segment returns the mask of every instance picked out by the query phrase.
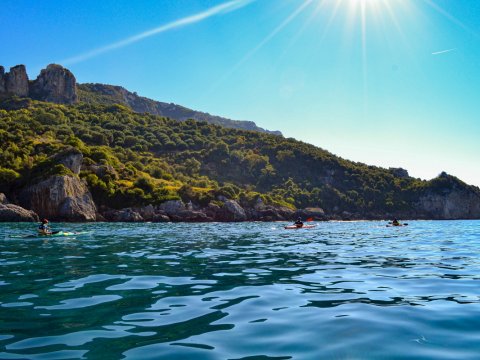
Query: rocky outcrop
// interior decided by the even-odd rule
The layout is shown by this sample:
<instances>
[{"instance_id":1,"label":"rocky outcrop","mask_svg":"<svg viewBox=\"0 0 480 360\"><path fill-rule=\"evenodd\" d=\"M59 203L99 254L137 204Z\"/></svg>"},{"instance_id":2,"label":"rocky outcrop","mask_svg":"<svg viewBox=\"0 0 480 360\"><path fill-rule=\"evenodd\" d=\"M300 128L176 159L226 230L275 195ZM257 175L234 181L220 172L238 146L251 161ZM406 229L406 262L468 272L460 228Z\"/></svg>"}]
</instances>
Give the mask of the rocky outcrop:
<instances>
[{"instance_id":1,"label":"rocky outcrop","mask_svg":"<svg viewBox=\"0 0 480 360\"><path fill-rule=\"evenodd\" d=\"M244 221L248 218L245 211L236 201L232 200L227 200L220 209L217 215L219 221L225 221L234 221L232 222Z\"/></svg>"},{"instance_id":2,"label":"rocky outcrop","mask_svg":"<svg viewBox=\"0 0 480 360\"><path fill-rule=\"evenodd\" d=\"M5 70L3 66L0 66L0 94L6 92L5 81Z\"/></svg>"},{"instance_id":3,"label":"rocky outcrop","mask_svg":"<svg viewBox=\"0 0 480 360\"><path fill-rule=\"evenodd\" d=\"M25 209L19 206L12 204L0 204L0 222L38 222L39 218L37 214L33 211Z\"/></svg>"},{"instance_id":4,"label":"rocky outcrop","mask_svg":"<svg viewBox=\"0 0 480 360\"><path fill-rule=\"evenodd\" d=\"M466 185L456 178L443 172L439 177L432 181L438 183L438 187L433 187L421 196L414 206L418 212L420 217L431 219L476 219L480 218L480 190L475 187Z\"/></svg>"},{"instance_id":5,"label":"rocky outcrop","mask_svg":"<svg viewBox=\"0 0 480 360\"><path fill-rule=\"evenodd\" d=\"M480 195L462 190L455 189L448 193L444 194L433 193L431 192L420 198L416 205L416 207L420 214L425 214L422 217L434 219L476 219L480 218Z\"/></svg>"},{"instance_id":6,"label":"rocky outcrop","mask_svg":"<svg viewBox=\"0 0 480 360\"><path fill-rule=\"evenodd\" d=\"M65 176L56 175L28 187L21 192L19 198L21 204L25 207L33 210L42 216L53 220L70 221L96 221L96 208L91 195L84 182L75 176L63 175Z\"/></svg>"},{"instance_id":7,"label":"rocky outcrop","mask_svg":"<svg viewBox=\"0 0 480 360\"><path fill-rule=\"evenodd\" d=\"M4 193L0 193L0 222L39 222L39 216L34 212L13 204L10 204L6 197Z\"/></svg>"},{"instance_id":8,"label":"rocky outcrop","mask_svg":"<svg viewBox=\"0 0 480 360\"><path fill-rule=\"evenodd\" d=\"M142 222L146 220L136 211L130 208L124 208L126 209L116 210L110 210L104 213L103 216L104 216L106 220L116 222Z\"/></svg>"},{"instance_id":9,"label":"rocky outcrop","mask_svg":"<svg viewBox=\"0 0 480 360\"><path fill-rule=\"evenodd\" d=\"M47 68L42 70L36 80L29 82L28 76L24 65L18 65L11 68L6 74L4 68L0 66L0 94L4 94L15 95L21 97L28 97L36 100L45 101L62 104L72 104L78 101L76 85L76 80L73 74L68 70L59 65L51 64L47 66Z\"/></svg>"},{"instance_id":10,"label":"rocky outcrop","mask_svg":"<svg viewBox=\"0 0 480 360\"><path fill-rule=\"evenodd\" d=\"M166 213L168 215L175 215L181 212L186 210L185 204L180 200L170 200L172 201L167 201L163 203L159 206L159 209Z\"/></svg>"},{"instance_id":11,"label":"rocky outcrop","mask_svg":"<svg viewBox=\"0 0 480 360\"><path fill-rule=\"evenodd\" d=\"M4 92L9 94L18 96L23 97L28 96L29 92L29 82L27 73L24 65L16 65L18 66L11 67L9 72L5 73L4 69L5 68L1 67L0 72L0 92Z\"/></svg>"},{"instance_id":12,"label":"rocky outcrop","mask_svg":"<svg viewBox=\"0 0 480 360\"><path fill-rule=\"evenodd\" d=\"M68 70L57 64L49 64L46 69L41 70L40 74L35 81L33 81L30 88L29 95L33 99L50 102L61 104L71 104L76 103L78 99L76 89L76 80L74 75Z\"/></svg>"}]
</instances>

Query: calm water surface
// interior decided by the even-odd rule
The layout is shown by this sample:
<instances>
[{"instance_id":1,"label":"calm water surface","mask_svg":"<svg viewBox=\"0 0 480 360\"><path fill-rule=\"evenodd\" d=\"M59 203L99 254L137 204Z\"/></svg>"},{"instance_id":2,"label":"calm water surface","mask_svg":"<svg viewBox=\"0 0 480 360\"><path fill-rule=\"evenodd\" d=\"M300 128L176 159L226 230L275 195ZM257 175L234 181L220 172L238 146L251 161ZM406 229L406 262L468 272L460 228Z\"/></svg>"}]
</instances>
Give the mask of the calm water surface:
<instances>
[{"instance_id":1,"label":"calm water surface","mask_svg":"<svg viewBox=\"0 0 480 360\"><path fill-rule=\"evenodd\" d=\"M88 230L88 234L75 237L39 239L17 237L33 230L32 224L0 224L0 359L393 359L480 359L480 221L421 221L402 228L386 228L382 222L320 223L316 229L285 231L281 223L214 224L58 224L59 228L71 231Z\"/></svg>"}]
</instances>

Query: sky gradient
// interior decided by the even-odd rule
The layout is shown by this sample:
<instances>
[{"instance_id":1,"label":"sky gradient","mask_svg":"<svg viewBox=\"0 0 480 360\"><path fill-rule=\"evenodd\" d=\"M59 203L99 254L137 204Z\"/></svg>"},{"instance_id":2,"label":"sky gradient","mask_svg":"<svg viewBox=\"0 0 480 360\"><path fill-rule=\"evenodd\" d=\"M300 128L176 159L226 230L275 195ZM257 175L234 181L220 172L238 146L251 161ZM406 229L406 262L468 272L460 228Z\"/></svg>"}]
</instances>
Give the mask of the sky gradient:
<instances>
[{"instance_id":1,"label":"sky gradient","mask_svg":"<svg viewBox=\"0 0 480 360\"><path fill-rule=\"evenodd\" d=\"M404 167L412 176L429 179L444 171L480 187L480 120L480 1L476 0L221 0L139 0L69 1L3 0L0 15L0 64L7 67L25 63L31 79L48 63L59 63L71 69L79 82L95 82L119 85L155 100L177 103L194 109L239 120L253 120L261 127L282 131L284 135L314 144L347 159L385 167Z\"/></svg>"}]
</instances>

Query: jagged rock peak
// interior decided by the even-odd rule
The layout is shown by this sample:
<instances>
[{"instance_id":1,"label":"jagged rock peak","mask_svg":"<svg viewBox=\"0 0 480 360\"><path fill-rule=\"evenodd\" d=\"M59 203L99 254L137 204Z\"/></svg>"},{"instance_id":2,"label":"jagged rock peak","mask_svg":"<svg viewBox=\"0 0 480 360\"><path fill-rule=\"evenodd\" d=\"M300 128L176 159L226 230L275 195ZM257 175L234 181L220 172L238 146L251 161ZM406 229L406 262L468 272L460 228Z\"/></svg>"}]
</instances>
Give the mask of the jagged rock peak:
<instances>
[{"instance_id":1,"label":"jagged rock peak","mask_svg":"<svg viewBox=\"0 0 480 360\"><path fill-rule=\"evenodd\" d=\"M5 91L5 70L3 66L0 66L0 93L6 92Z\"/></svg>"},{"instance_id":2,"label":"jagged rock peak","mask_svg":"<svg viewBox=\"0 0 480 360\"><path fill-rule=\"evenodd\" d=\"M72 72L58 64L49 64L46 69L41 70L40 74L35 81L32 82L30 89L30 95L33 99L57 103L64 104L72 104L78 101L76 86L76 79Z\"/></svg>"},{"instance_id":3,"label":"jagged rock peak","mask_svg":"<svg viewBox=\"0 0 480 360\"><path fill-rule=\"evenodd\" d=\"M0 67L0 93L7 93L23 97L28 96L29 92L29 82L27 73L24 65L16 65L18 66L11 67L9 72L5 73L4 67Z\"/></svg>"}]
</instances>

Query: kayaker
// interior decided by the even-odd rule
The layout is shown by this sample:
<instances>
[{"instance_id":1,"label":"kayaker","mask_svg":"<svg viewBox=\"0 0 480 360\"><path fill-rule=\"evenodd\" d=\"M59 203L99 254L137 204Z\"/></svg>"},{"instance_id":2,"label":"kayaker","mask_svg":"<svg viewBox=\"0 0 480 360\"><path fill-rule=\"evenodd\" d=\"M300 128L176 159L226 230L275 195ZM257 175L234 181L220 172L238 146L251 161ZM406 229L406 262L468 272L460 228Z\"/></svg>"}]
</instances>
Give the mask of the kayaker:
<instances>
[{"instance_id":1,"label":"kayaker","mask_svg":"<svg viewBox=\"0 0 480 360\"><path fill-rule=\"evenodd\" d=\"M392 221L392 225L395 226L400 226L400 223L399 222L396 218Z\"/></svg>"},{"instance_id":2,"label":"kayaker","mask_svg":"<svg viewBox=\"0 0 480 360\"><path fill-rule=\"evenodd\" d=\"M43 219L41 223L38 228L38 233L41 235L49 235L52 233L50 228L48 224L49 224L49 221L47 219Z\"/></svg>"},{"instance_id":3,"label":"kayaker","mask_svg":"<svg viewBox=\"0 0 480 360\"><path fill-rule=\"evenodd\" d=\"M298 228L299 228L303 227L304 223L302 221L300 217L295 221L294 225Z\"/></svg>"}]
</instances>

